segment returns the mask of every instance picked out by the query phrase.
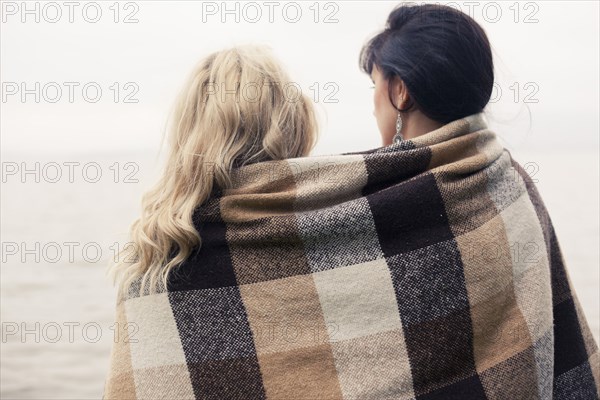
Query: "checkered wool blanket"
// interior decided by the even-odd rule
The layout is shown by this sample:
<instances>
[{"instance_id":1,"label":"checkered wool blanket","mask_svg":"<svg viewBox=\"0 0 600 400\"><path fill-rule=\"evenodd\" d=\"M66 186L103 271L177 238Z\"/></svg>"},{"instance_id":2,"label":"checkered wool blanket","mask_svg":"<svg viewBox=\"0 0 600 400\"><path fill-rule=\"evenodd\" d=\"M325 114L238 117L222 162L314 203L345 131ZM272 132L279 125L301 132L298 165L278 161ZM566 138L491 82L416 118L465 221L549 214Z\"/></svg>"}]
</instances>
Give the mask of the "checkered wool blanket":
<instances>
[{"instance_id":1,"label":"checkered wool blanket","mask_svg":"<svg viewBox=\"0 0 600 400\"><path fill-rule=\"evenodd\" d=\"M104 388L104 399L499 399L599 399L599 352L573 287L549 215L531 178L500 143L480 113L455 121L415 139L366 151L256 163L235 169L233 188L218 191L194 212L194 221L204 241L201 249L172 274L168 289L152 295L119 294L116 303L116 322L130 333L113 344L109 371Z\"/></svg>"}]
</instances>

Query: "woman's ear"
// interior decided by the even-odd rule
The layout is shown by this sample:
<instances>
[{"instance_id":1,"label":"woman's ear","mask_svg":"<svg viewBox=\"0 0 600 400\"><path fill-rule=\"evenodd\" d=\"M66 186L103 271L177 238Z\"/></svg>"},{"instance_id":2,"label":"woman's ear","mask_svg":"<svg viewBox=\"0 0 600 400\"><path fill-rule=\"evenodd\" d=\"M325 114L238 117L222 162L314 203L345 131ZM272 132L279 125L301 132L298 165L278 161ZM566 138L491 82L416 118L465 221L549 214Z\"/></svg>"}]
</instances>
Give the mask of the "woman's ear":
<instances>
[{"instance_id":1,"label":"woman's ear","mask_svg":"<svg viewBox=\"0 0 600 400\"><path fill-rule=\"evenodd\" d=\"M407 88L403 81L397 76L394 76L392 82L393 88L392 86L392 91L395 101L397 108L403 109L408 98Z\"/></svg>"}]
</instances>

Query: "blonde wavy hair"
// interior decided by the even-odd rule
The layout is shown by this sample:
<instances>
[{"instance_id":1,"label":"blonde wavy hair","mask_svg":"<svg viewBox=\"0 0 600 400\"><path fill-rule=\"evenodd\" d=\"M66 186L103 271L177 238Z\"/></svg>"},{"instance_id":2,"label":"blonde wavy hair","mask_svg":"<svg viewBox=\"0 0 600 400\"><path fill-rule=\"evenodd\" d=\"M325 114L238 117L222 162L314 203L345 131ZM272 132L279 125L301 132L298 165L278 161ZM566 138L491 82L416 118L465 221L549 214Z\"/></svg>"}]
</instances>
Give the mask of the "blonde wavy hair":
<instances>
[{"instance_id":1,"label":"blonde wavy hair","mask_svg":"<svg viewBox=\"0 0 600 400\"><path fill-rule=\"evenodd\" d=\"M308 156L316 144L318 132L316 116L311 101L288 76L267 47L245 45L216 52L203 59L192 73L176 101L169 127L169 152L163 173L158 181L142 198L142 214L129 228L130 241L109 266L107 271L122 294L136 280L140 283L139 296L145 287L151 294L161 285L166 288L170 270L183 263L203 242L192 221L192 214L211 194L215 185L223 189L231 186L232 181L230 175L233 168L256 162Z\"/></svg>"}]
</instances>

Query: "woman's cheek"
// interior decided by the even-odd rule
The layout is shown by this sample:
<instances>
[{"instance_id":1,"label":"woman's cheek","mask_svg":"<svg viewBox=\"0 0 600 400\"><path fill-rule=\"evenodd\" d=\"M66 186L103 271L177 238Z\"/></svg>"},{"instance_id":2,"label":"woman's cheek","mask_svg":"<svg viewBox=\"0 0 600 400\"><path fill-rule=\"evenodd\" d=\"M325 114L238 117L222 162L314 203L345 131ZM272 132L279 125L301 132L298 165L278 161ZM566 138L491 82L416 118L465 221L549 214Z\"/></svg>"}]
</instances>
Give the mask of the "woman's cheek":
<instances>
[{"instance_id":1,"label":"woman's cheek","mask_svg":"<svg viewBox=\"0 0 600 400\"><path fill-rule=\"evenodd\" d=\"M382 115L382 110L383 110L380 90L376 89L374 97L374 115L379 119Z\"/></svg>"}]
</instances>

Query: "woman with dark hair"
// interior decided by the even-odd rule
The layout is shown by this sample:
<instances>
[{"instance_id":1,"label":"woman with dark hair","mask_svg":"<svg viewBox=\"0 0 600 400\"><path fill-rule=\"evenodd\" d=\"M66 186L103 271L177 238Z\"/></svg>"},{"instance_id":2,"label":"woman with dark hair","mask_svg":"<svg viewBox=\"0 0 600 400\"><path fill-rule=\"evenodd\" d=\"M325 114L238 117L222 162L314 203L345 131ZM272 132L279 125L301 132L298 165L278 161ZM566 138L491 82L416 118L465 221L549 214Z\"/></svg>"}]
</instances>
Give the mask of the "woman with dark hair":
<instances>
[{"instance_id":1,"label":"woman with dark hair","mask_svg":"<svg viewBox=\"0 0 600 400\"><path fill-rule=\"evenodd\" d=\"M600 363L598 349L571 283L551 220L534 183L506 149L490 152L481 137L491 134L484 119L484 110L491 97L494 81L494 69L491 46L485 32L475 20L452 7L436 4L415 5L401 4L390 13L385 29L372 38L361 50L359 62L362 71L369 74L374 84L374 113L384 146L399 144L402 150L416 150L427 146L432 150L426 158L427 170L434 175L445 202L447 215L459 251L463 253L462 277L470 311L469 322L460 328L471 331L463 336L449 333L453 325L445 321L429 327L440 332L414 332L415 337L440 334L438 339L451 347L429 346L427 339L405 340L411 364L413 393L419 398L560 399L600 399ZM469 154L483 153L487 158L484 168L475 161L468 163L481 169L483 179L460 195L456 187L462 174L450 176L451 165L467 160L455 156L460 153ZM529 293L522 270L523 255L518 250L533 244L536 251L545 252L546 262L537 265L536 281ZM506 228L497 235L490 235L483 241L468 237L472 232L486 228L498 216ZM493 199L486 205L493 210L484 218L484 200L476 208L466 205L476 197L479 190ZM495 257L478 260L474 248L494 244ZM493 315L521 315L523 327L502 327L519 323L509 318L501 322ZM413 301L428 300L426 307L442 307L445 301L417 295ZM518 177L519 185L515 186L508 176L498 178L501 168ZM496 276L507 264L510 269L510 282ZM464 146L466 136L480 134L474 146ZM545 246L527 229L533 226L541 231ZM407 319L402 321L405 333L419 327ZM436 294L447 296L458 296L449 285ZM511 224L527 233L520 236L509 233ZM511 257L499 257L503 247L510 248ZM460 337L470 342L465 346L455 346ZM480 293L479 285L487 281L486 292ZM442 164L446 169L436 173L436 164ZM464 123L470 128L451 128ZM479 179L473 175L463 181ZM398 201L395 206L407 207ZM453 208L464 208L462 213Z\"/></svg>"},{"instance_id":2,"label":"woman with dark hair","mask_svg":"<svg viewBox=\"0 0 600 400\"><path fill-rule=\"evenodd\" d=\"M436 129L449 122L483 111L491 97L494 81L494 69L490 44L484 30L469 16L451 7L432 4L417 6L400 6L390 13L385 30L374 37L363 47L360 57L360 68L370 75L375 85L375 115L385 145L390 144L396 131L396 125L402 126L396 138L410 139Z\"/></svg>"},{"instance_id":3,"label":"woman with dark hair","mask_svg":"<svg viewBox=\"0 0 600 400\"><path fill-rule=\"evenodd\" d=\"M306 156L315 136L312 109L304 98L289 104L270 78L286 81L283 72L261 52L225 52L203 63L183 93L172 141L173 156L163 180L146 200L143 223L134 225L132 257L118 265L129 281L118 294L115 326L117 330L104 399L472 399L599 399L600 385L597 347L570 281L553 225L533 181L488 128L483 111L489 101L494 78L490 45L483 30L468 16L444 5L402 6L391 12L386 29L371 40L361 52L361 65L375 82L375 112L384 147L339 155ZM204 89L222 81L241 89L263 88L243 101L212 99ZM203 158L218 164L214 179L204 174Z\"/></svg>"}]
</instances>

